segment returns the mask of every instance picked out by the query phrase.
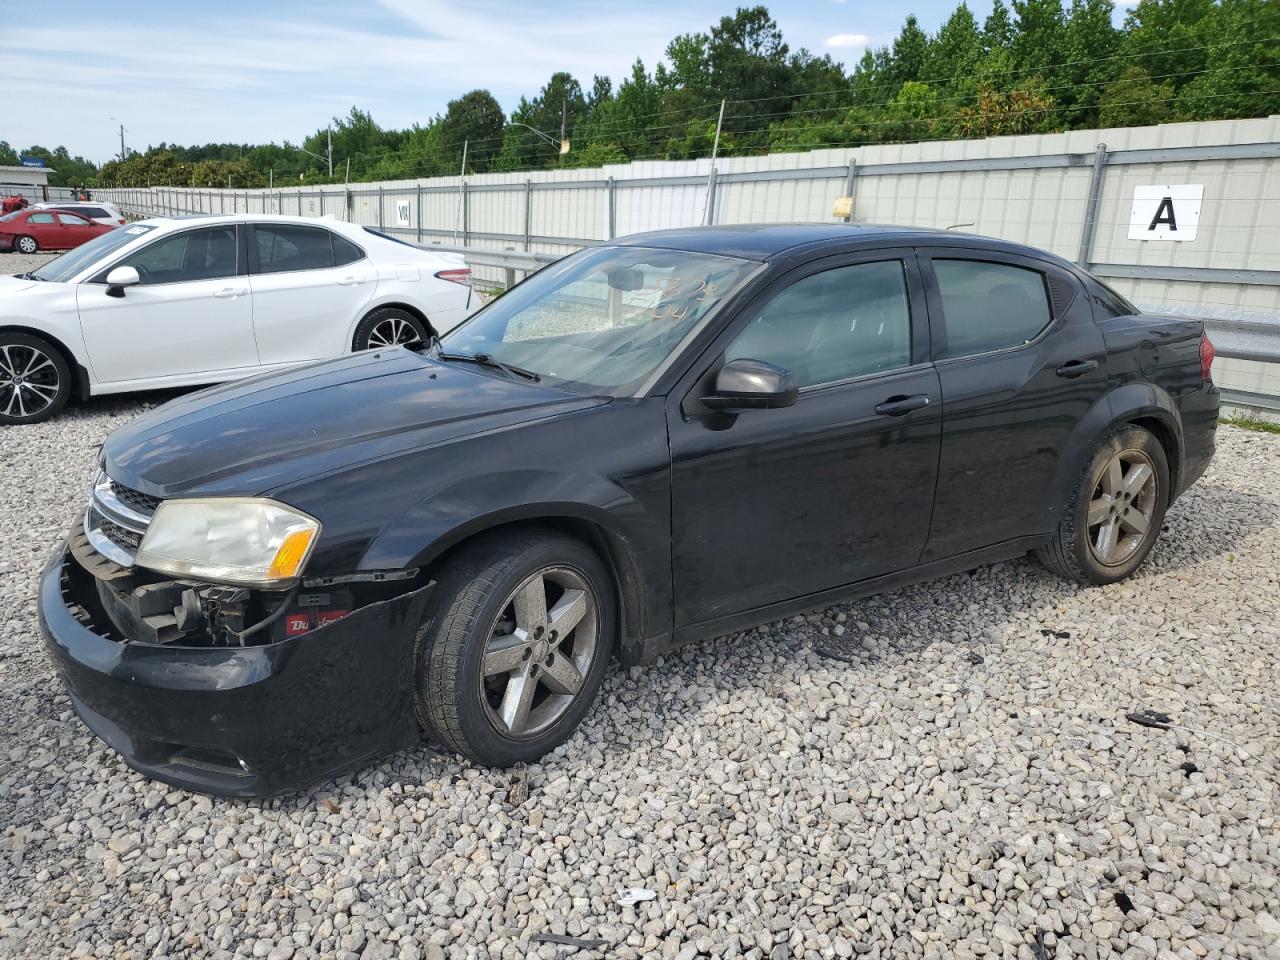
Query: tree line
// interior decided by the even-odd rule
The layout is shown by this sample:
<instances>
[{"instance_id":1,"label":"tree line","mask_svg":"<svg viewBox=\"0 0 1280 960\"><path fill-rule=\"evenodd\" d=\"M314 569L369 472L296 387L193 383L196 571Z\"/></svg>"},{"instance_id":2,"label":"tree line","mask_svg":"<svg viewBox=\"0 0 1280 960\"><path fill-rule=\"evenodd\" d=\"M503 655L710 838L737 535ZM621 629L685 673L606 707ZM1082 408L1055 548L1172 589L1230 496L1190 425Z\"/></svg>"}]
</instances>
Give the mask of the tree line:
<instances>
[{"instance_id":1,"label":"tree line","mask_svg":"<svg viewBox=\"0 0 1280 960\"><path fill-rule=\"evenodd\" d=\"M358 107L308 137L300 144L210 144L190 147L162 144L101 167L98 184L236 187L395 179L460 173L475 173L596 165L642 159L681 159L710 156L723 103L719 156L837 147L1280 114L1280 5L1273 0L1142 0L1114 27L1114 0L997 0L982 23L962 2L936 33L927 33L911 15L890 45L867 50L851 71L829 56L791 49L765 6L741 8L705 31L676 36L651 71L640 59L618 84L597 75L587 87L568 72L556 72L534 97L522 97L509 117L488 90L473 90L450 102L444 113L404 130L383 128ZM332 136L333 176L324 159Z\"/></svg>"}]
</instances>

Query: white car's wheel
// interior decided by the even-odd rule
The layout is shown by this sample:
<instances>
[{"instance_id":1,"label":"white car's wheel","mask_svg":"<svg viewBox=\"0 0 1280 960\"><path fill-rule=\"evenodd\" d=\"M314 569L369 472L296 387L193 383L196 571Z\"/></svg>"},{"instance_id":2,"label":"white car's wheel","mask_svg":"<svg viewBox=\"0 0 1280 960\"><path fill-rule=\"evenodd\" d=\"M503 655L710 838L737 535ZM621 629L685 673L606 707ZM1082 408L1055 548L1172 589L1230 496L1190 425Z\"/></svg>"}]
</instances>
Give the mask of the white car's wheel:
<instances>
[{"instance_id":1,"label":"white car's wheel","mask_svg":"<svg viewBox=\"0 0 1280 960\"><path fill-rule=\"evenodd\" d=\"M0 424L28 424L46 420L62 409L70 395L71 377L69 368L60 351L41 338L20 332L0 332Z\"/></svg>"},{"instance_id":2,"label":"white car's wheel","mask_svg":"<svg viewBox=\"0 0 1280 960\"><path fill-rule=\"evenodd\" d=\"M402 346L411 347L426 342L429 336L428 330L421 320L406 311L396 308L381 308L373 311L363 319L357 328L353 344L354 351Z\"/></svg>"}]
</instances>

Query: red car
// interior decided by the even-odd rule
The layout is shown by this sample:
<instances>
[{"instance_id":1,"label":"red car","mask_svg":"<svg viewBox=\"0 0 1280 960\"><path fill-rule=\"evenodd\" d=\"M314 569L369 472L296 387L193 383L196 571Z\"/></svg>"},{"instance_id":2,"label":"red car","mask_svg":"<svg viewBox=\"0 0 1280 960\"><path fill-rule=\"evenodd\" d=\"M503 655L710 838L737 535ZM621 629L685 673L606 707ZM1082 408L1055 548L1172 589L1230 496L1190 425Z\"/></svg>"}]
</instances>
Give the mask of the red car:
<instances>
[{"instance_id":1,"label":"red car","mask_svg":"<svg viewBox=\"0 0 1280 960\"><path fill-rule=\"evenodd\" d=\"M0 251L14 251L29 254L42 250L65 250L75 247L115 228L93 222L73 213L44 209L27 209L0 216Z\"/></svg>"}]
</instances>

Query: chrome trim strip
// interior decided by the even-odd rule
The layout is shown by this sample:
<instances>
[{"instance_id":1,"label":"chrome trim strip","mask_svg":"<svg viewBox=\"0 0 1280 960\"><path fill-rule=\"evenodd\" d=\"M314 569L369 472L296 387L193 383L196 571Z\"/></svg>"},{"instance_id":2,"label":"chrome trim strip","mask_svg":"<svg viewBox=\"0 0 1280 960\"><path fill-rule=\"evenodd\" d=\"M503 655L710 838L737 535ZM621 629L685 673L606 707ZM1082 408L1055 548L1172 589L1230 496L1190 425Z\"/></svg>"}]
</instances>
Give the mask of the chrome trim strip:
<instances>
[{"instance_id":1,"label":"chrome trim strip","mask_svg":"<svg viewBox=\"0 0 1280 960\"><path fill-rule=\"evenodd\" d=\"M152 517L134 510L116 497L111 487L111 481L104 471L100 471L95 480L92 495L94 504L105 517L115 523L138 534L145 534Z\"/></svg>"},{"instance_id":2,"label":"chrome trim strip","mask_svg":"<svg viewBox=\"0 0 1280 960\"><path fill-rule=\"evenodd\" d=\"M125 567L133 567L135 563L135 556L109 539L97 527L92 525L91 516L93 512L92 506L86 513L84 519L84 533L91 546L100 554L118 565Z\"/></svg>"}]
</instances>

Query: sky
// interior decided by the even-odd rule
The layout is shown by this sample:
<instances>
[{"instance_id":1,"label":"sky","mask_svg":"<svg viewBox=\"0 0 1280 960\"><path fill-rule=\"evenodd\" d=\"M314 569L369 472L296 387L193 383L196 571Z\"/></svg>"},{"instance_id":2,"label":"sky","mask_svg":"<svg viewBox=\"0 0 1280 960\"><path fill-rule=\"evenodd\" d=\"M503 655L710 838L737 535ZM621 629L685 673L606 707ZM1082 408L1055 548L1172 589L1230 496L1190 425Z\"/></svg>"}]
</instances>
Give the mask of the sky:
<instances>
[{"instance_id":1,"label":"sky","mask_svg":"<svg viewBox=\"0 0 1280 960\"><path fill-rule=\"evenodd\" d=\"M40 4L5 0L0 52L7 108L0 116L0 138L16 148L65 145L70 152L100 163L119 153L121 122L130 151L159 143L300 141L357 104L384 127L403 128L443 113L448 101L474 88L488 88L509 113L522 95L533 96L556 70L568 70L588 89L594 74L610 75L616 86L639 56L651 72L669 40L677 34L702 31L749 0L648 0L630 3L588 0L542 3L525 0L255 0L222 0L208 5L169 0L46 0ZM888 44L913 10L926 30L935 32L959 0L913 0L912 6L863 0L765 0L792 50L803 47L853 65L867 47ZM991 0L973 0L968 4L980 21L990 12Z\"/></svg>"}]
</instances>

